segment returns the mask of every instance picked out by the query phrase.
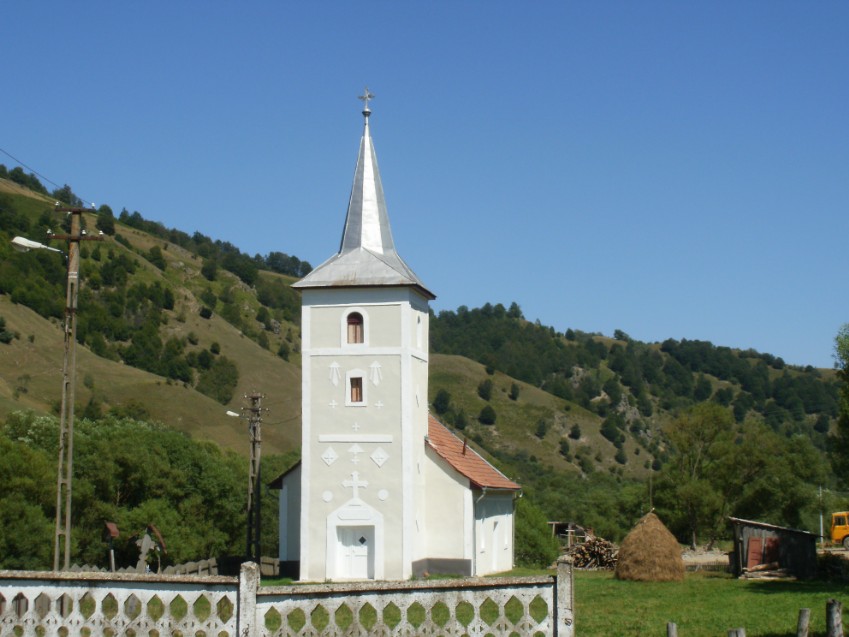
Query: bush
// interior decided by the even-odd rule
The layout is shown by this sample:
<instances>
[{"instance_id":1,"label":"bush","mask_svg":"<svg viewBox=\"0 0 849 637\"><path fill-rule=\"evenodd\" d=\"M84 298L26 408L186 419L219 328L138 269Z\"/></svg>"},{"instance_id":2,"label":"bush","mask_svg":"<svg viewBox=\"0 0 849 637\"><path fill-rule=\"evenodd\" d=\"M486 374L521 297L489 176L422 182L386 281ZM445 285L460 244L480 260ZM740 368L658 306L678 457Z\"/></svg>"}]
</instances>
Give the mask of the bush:
<instances>
[{"instance_id":1,"label":"bush","mask_svg":"<svg viewBox=\"0 0 849 637\"><path fill-rule=\"evenodd\" d=\"M486 405L481 411L479 415L478 419L481 424L487 425L491 425L495 424L497 415L495 411L491 405Z\"/></svg>"},{"instance_id":2,"label":"bush","mask_svg":"<svg viewBox=\"0 0 849 637\"><path fill-rule=\"evenodd\" d=\"M223 356L216 360L201 376L197 386L197 390L223 404L227 404L232 398L238 382L238 369L232 361Z\"/></svg>"},{"instance_id":3,"label":"bush","mask_svg":"<svg viewBox=\"0 0 849 637\"><path fill-rule=\"evenodd\" d=\"M8 344L14 339L14 334L6 329L6 322L4 317L0 317L0 343Z\"/></svg>"},{"instance_id":4,"label":"bush","mask_svg":"<svg viewBox=\"0 0 849 637\"><path fill-rule=\"evenodd\" d=\"M478 386L477 391L479 396L483 399L487 401L491 399L493 384L490 379L484 379Z\"/></svg>"},{"instance_id":5,"label":"bush","mask_svg":"<svg viewBox=\"0 0 849 637\"><path fill-rule=\"evenodd\" d=\"M526 497L518 500L516 508L515 551L515 558L517 565L530 568L547 568L556 560L559 553L559 544L557 539L552 536L546 517L543 512Z\"/></svg>"},{"instance_id":6,"label":"bush","mask_svg":"<svg viewBox=\"0 0 849 637\"><path fill-rule=\"evenodd\" d=\"M433 407L437 414L441 415L447 412L450 406L451 397L449 392L444 389L440 389L437 393L432 404Z\"/></svg>"},{"instance_id":7,"label":"bush","mask_svg":"<svg viewBox=\"0 0 849 637\"><path fill-rule=\"evenodd\" d=\"M547 432L548 426L545 420L541 419L537 422L535 434L540 440L544 439Z\"/></svg>"}]
</instances>

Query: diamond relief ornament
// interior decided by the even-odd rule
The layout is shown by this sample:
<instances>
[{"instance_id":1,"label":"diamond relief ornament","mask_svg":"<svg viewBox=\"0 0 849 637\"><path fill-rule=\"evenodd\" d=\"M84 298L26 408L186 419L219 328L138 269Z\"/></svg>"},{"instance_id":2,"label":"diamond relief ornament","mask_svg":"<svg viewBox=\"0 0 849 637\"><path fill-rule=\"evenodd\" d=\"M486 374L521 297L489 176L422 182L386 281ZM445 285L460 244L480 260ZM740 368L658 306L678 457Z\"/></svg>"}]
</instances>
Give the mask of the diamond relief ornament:
<instances>
[{"instance_id":1,"label":"diamond relief ornament","mask_svg":"<svg viewBox=\"0 0 849 637\"><path fill-rule=\"evenodd\" d=\"M328 447L322 455L321 457L328 467L331 465L338 459L338 455L332 447Z\"/></svg>"},{"instance_id":2,"label":"diamond relief ornament","mask_svg":"<svg viewBox=\"0 0 849 637\"><path fill-rule=\"evenodd\" d=\"M378 447L370 456L370 457L380 469L383 465L387 461L389 457L386 451L382 447Z\"/></svg>"}]
</instances>

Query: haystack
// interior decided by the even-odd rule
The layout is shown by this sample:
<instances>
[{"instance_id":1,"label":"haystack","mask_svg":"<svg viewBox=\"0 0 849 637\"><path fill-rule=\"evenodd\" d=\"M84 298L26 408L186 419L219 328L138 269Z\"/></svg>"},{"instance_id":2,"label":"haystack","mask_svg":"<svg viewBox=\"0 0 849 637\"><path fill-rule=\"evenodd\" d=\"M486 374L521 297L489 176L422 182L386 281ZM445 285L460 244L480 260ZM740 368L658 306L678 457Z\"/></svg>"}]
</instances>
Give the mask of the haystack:
<instances>
[{"instance_id":1,"label":"haystack","mask_svg":"<svg viewBox=\"0 0 849 637\"><path fill-rule=\"evenodd\" d=\"M685 569L680 547L676 539L655 514L651 511L641 519L624 539L620 547L614 576L621 580L646 581L683 581Z\"/></svg>"}]
</instances>

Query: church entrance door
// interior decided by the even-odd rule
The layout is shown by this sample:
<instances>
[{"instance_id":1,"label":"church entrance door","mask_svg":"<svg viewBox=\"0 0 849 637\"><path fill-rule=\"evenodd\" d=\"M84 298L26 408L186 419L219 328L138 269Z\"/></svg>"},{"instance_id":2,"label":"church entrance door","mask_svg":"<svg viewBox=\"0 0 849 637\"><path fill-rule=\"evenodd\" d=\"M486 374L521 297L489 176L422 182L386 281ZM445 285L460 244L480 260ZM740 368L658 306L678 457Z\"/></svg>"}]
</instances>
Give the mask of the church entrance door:
<instances>
[{"instance_id":1,"label":"church entrance door","mask_svg":"<svg viewBox=\"0 0 849 637\"><path fill-rule=\"evenodd\" d=\"M340 526L337 530L338 539L337 550L338 567L337 576L344 579L374 579L374 527Z\"/></svg>"}]
</instances>

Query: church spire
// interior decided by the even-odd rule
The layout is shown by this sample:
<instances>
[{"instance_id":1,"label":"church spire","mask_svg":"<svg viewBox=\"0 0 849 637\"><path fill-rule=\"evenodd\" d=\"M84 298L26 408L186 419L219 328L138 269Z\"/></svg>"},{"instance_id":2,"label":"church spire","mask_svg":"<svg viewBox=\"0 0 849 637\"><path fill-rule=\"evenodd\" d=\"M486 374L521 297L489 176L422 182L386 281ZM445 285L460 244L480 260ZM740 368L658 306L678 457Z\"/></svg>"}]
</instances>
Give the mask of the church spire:
<instances>
[{"instance_id":1,"label":"church spire","mask_svg":"<svg viewBox=\"0 0 849 637\"><path fill-rule=\"evenodd\" d=\"M361 141L339 252L293 286L297 288L402 285L411 285L418 288L430 298L434 298L395 250L375 150L370 133L369 120L371 113L368 102L376 97L366 88L359 99L363 101L364 132Z\"/></svg>"},{"instance_id":2,"label":"church spire","mask_svg":"<svg viewBox=\"0 0 849 637\"><path fill-rule=\"evenodd\" d=\"M360 145L356 169L339 253L360 248L364 248L380 255L390 254L395 252L376 156L369 128L369 117L371 113L368 104L375 96L366 88L363 95L358 97L364 102L364 130Z\"/></svg>"}]
</instances>

